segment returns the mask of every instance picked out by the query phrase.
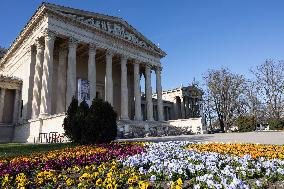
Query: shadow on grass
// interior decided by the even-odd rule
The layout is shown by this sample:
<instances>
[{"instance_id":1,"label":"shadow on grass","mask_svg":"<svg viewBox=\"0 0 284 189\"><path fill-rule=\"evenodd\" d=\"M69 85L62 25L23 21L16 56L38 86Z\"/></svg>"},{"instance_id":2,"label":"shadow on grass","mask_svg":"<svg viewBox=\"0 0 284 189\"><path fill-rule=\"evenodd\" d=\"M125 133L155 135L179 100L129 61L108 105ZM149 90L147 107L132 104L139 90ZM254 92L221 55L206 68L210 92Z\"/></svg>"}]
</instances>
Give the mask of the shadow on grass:
<instances>
[{"instance_id":1,"label":"shadow on grass","mask_svg":"<svg viewBox=\"0 0 284 189\"><path fill-rule=\"evenodd\" d=\"M9 143L7 144L0 144L0 159L4 158L17 156L24 155L29 155L33 153L42 152L46 152L48 151L62 149L68 147L72 147L76 146L76 144L70 143L65 143L47 144L27 144L13 143Z\"/></svg>"}]
</instances>

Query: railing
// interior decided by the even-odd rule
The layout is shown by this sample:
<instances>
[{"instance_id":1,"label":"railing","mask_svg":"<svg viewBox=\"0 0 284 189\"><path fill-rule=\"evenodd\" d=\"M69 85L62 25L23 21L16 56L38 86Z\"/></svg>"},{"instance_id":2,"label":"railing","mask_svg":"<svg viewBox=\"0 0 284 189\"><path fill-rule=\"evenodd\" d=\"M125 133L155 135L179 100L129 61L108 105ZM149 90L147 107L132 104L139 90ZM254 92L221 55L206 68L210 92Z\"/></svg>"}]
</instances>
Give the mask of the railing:
<instances>
[{"instance_id":1,"label":"railing","mask_svg":"<svg viewBox=\"0 0 284 189\"><path fill-rule=\"evenodd\" d=\"M64 134L60 134L57 132L51 132L47 133L39 133L39 136L38 137L34 137L34 143L60 143L67 142L68 140Z\"/></svg>"}]
</instances>

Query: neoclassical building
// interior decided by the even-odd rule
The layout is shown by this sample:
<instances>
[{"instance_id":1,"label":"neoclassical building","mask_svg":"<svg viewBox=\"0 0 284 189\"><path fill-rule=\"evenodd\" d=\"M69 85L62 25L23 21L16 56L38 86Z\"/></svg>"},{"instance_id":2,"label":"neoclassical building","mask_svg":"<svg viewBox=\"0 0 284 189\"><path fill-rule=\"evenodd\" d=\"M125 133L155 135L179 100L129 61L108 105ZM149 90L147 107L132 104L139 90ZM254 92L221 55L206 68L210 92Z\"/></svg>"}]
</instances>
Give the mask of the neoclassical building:
<instances>
[{"instance_id":1,"label":"neoclassical building","mask_svg":"<svg viewBox=\"0 0 284 189\"><path fill-rule=\"evenodd\" d=\"M154 122L154 116L153 107L157 113L155 117L157 121L164 121L164 113L162 95L161 76L162 66L160 60L167 54L159 48L125 21L120 18L94 13L47 3L43 3L37 10L18 36L0 61L0 123L6 122L11 124L2 125L2 129L6 129L7 133L12 133L11 140L19 142L31 142L41 133L56 132L63 133L62 126L62 121L73 96L90 101L95 97L102 98L111 103L119 116L119 121L143 121L140 78L145 76L145 110L144 121ZM155 72L157 97L153 106L151 76L151 72Z\"/></svg>"},{"instance_id":2,"label":"neoclassical building","mask_svg":"<svg viewBox=\"0 0 284 189\"><path fill-rule=\"evenodd\" d=\"M172 102L172 106L169 107L169 119L165 119L168 120L186 119L193 118L198 118L203 116L202 113L203 91L194 83L193 84L186 87L181 86L181 87L169 90L163 91L162 96L164 102L167 101ZM157 98L157 95L155 93L154 98Z\"/></svg>"}]
</instances>

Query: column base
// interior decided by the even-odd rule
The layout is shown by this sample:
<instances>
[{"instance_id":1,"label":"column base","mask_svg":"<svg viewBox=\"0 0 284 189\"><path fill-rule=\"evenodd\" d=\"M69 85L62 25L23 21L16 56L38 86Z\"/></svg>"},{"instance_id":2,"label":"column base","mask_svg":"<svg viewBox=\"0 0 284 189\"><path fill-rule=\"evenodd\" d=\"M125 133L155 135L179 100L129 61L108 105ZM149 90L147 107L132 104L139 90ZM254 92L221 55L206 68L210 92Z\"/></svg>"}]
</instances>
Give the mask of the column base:
<instances>
[{"instance_id":1,"label":"column base","mask_svg":"<svg viewBox=\"0 0 284 189\"><path fill-rule=\"evenodd\" d=\"M120 120L122 121L126 121L130 120L129 117L121 117Z\"/></svg>"},{"instance_id":2,"label":"column base","mask_svg":"<svg viewBox=\"0 0 284 189\"><path fill-rule=\"evenodd\" d=\"M134 118L134 121L143 121L142 118Z\"/></svg>"},{"instance_id":3,"label":"column base","mask_svg":"<svg viewBox=\"0 0 284 189\"><path fill-rule=\"evenodd\" d=\"M39 118L45 118L51 116L47 113L40 113L38 117Z\"/></svg>"}]
</instances>

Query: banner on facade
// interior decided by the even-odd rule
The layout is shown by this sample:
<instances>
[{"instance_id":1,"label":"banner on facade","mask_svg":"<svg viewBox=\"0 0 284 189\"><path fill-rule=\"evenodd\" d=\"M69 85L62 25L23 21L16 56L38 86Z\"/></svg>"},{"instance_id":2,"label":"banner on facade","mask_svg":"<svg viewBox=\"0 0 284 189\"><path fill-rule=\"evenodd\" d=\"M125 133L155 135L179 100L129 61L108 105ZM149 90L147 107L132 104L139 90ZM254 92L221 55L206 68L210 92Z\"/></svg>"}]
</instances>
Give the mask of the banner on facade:
<instances>
[{"instance_id":1,"label":"banner on facade","mask_svg":"<svg viewBox=\"0 0 284 189\"><path fill-rule=\"evenodd\" d=\"M90 97L90 89L89 82L88 80L80 79L82 78L78 79L78 101L81 102L85 99L85 100L90 107L91 102Z\"/></svg>"}]
</instances>

